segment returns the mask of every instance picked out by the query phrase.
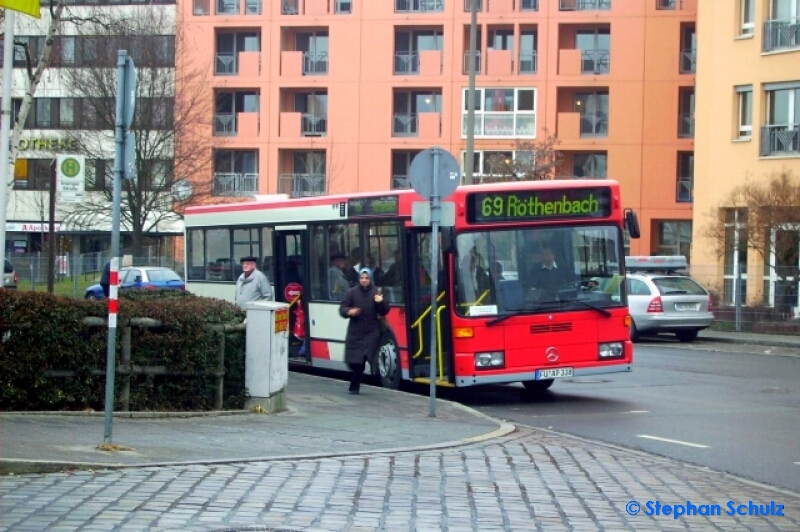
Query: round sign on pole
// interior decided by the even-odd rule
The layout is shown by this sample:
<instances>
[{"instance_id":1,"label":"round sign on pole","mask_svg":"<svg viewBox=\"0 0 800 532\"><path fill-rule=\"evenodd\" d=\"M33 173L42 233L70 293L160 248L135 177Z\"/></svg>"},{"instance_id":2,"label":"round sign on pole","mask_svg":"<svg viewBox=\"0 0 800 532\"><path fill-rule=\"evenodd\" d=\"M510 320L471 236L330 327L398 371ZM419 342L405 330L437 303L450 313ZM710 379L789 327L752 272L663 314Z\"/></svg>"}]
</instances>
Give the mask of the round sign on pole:
<instances>
[{"instance_id":1,"label":"round sign on pole","mask_svg":"<svg viewBox=\"0 0 800 532\"><path fill-rule=\"evenodd\" d=\"M291 303L293 301L302 294L302 287L299 283L293 282L287 284L284 290L284 294L286 301Z\"/></svg>"},{"instance_id":2,"label":"round sign on pole","mask_svg":"<svg viewBox=\"0 0 800 532\"><path fill-rule=\"evenodd\" d=\"M430 200L433 194L434 164L434 150L438 150L438 158L437 189L439 197L443 199L453 194L461 181L461 169L455 157L447 151L440 148L429 148L422 151L413 158L409 171L410 183L415 191L424 198Z\"/></svg>"}]
</instances>

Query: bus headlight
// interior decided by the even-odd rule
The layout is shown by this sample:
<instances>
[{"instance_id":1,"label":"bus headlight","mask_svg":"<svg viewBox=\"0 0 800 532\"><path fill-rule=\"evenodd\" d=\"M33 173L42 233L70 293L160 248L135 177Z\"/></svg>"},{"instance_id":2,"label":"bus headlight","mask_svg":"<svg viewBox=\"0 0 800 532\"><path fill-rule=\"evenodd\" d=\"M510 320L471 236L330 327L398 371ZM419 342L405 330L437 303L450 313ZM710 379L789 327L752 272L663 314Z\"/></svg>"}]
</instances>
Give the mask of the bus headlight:
<instances>
[{"instance_id":1,"label":"bus headlight","mask_svg":"<svg viewBox=\"0 0 800 532\"><path fill-rule=\"evenodd\" d=\"M599 346L599 358L602 359L623 358L624 354L624 348L622 342L611 342L609 343L601 343Z\"/></svg>"},{"instance_id":2,"label":"bus headlight","mask_svg":"<svg viewBox=\"0 0 800 532\"><path fill-rule=\"evenodd\" d=\"M475 369L479 370L484 369L495 369L504 367L504 352L500 351L490 352L476 353L474 358L475 362Z\"/></svg>"}]
</instances>

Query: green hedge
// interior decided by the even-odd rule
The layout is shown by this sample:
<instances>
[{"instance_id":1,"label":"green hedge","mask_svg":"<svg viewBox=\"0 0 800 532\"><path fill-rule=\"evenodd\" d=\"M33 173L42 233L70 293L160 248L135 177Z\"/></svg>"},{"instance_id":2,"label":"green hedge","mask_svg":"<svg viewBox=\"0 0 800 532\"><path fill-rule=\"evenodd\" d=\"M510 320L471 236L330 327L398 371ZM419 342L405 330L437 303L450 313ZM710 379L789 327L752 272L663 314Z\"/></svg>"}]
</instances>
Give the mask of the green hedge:
<instances>
[{"instance_id":1,"label":"green hedge","mask_svg":"<svg viewBox=\"0 0 800 532\"><path fill-rule=\"evenodd\" d=\"M80 300L43 293L0 289L0 410L104 410L105 375L91 375L91 370L106 369L108 327L92 327L82 324L83 317L108 318L107 303ZM206 328L210 324L237 324L243 321L245 313L234 305L221 300L199 297L184 291L157 290L153 291L125 291L120 296L117 335L118 364L124 322L130 318L153 318L163 325L154 329L132 326L131 365L164 366L170 371L199 373L217 369L218 334ZM216 377L201 375L188 377L135 375L131 378L130 411L164 411L209 410L213 408ZM245 332L226 333L224 396L224 409L243 408L246 393L244 386L245 348ZM76 371L78 375L71 377L44 377L46 370ZM122 377L116 375L116 398Z\"/></svg>"}]
</instances>

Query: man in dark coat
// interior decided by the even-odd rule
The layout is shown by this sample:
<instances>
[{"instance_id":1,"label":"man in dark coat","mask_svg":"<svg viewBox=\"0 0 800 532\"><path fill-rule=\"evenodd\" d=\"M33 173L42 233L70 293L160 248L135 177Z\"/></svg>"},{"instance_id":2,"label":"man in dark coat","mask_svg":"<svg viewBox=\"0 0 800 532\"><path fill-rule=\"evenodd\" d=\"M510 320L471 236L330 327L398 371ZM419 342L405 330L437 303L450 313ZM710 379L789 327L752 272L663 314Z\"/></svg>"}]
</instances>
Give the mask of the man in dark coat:
<instances>
[{"instance_id":1,"label":"man in dark coat","mask_svg":"<svg viewBox=\"0 0 800 532\"><path fill-rule=\"evenodd\" d=\"M569 276L566 268L560 267L555 260L555 253L553 249L549 244L544 244L541 249L541 261L537 263L534 260L530 275L534 292L534 300L539 301L558 301L558 289L569 281Z\"/></svg>"},{"instance_id":2,"label":"man in dark coat","mask_svg":"<svg viewBox=\"0 0 800 532\"><path fill-rule=\"evenodd\" d=\"M387 314L389 310L388 304L384 300L382 293L373 285L370 268L360 268L359 273L359 284L346 292L339 309L340 315L349 319L345 344L345 361L352 371L349 388L349 393L355 395L359 394L361 382L365 368L365 360L378 351L381 333L379 317Z\"/></svg>"}]
</instances>

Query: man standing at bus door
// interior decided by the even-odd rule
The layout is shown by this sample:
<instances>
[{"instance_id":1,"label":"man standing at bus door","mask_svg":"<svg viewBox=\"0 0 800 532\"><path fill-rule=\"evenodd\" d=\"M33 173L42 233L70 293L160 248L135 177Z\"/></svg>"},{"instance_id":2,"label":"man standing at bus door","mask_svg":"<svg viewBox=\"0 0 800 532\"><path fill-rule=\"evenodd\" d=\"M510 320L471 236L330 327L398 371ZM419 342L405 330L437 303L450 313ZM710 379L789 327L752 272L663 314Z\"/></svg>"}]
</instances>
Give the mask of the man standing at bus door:
<instances>
[{"instance_id":1,"label":"man standing at bus door","mask_svg":"<svg viewBox=\"0 0 800 532\"><path fill-rule=\"evenodd\" d=\"M336 253L331 256L330 266L328 270L328 281L329 299L333 301L339 301L341 302L350 286L350 284L344 272L346 265L346 258L344 254Z\"/></svg>"},{"instance_id":2,"label":"man standing at bus door","mask_svg":"<svg viewBox=\"0 0 800 532\"><path fill-rule=\"evenodd\" d=\"M245 256L240 259L243 272L237 280L236 284L235 301L238 306L245 309L248 302L262 299L271 300L271 291L270 284L267 278L256 266L257 258L252 256Z\"/></svg>"},{"instance_id":3,"label":"man standing at bus door","mask_svg":"<svg viewBox=\"0 0 800 532\"><path fill-rule=\"evenodd\" d=\"M348 290L339 308L339 312L342 317L349 319L345 342L345 361L352 371L349 388L349 394L354 395L359 394L361 381L365 370L365 360L373 360L380 346L381 328L379 317L384 316L389 312L389 308L384 299L380 288L376 288L372 282L372 271L368 268L362 268L359 272L359 285Z\"/></svg>"},{"instance_id":4,"label":"man standing at bus door","mask_svg":"<svg viewBox=\"0 0 800 532\"><path fill-rule=\"evenodd\" d=\"M567 273L565 269L559 267L555 260L555 252L550 244L544 244L541 249L541 261L537 262L535 260L531 273L532 293L530 297L535 301L558 301L558 289L568 282Z\"/></svg>"}]
</instances>

